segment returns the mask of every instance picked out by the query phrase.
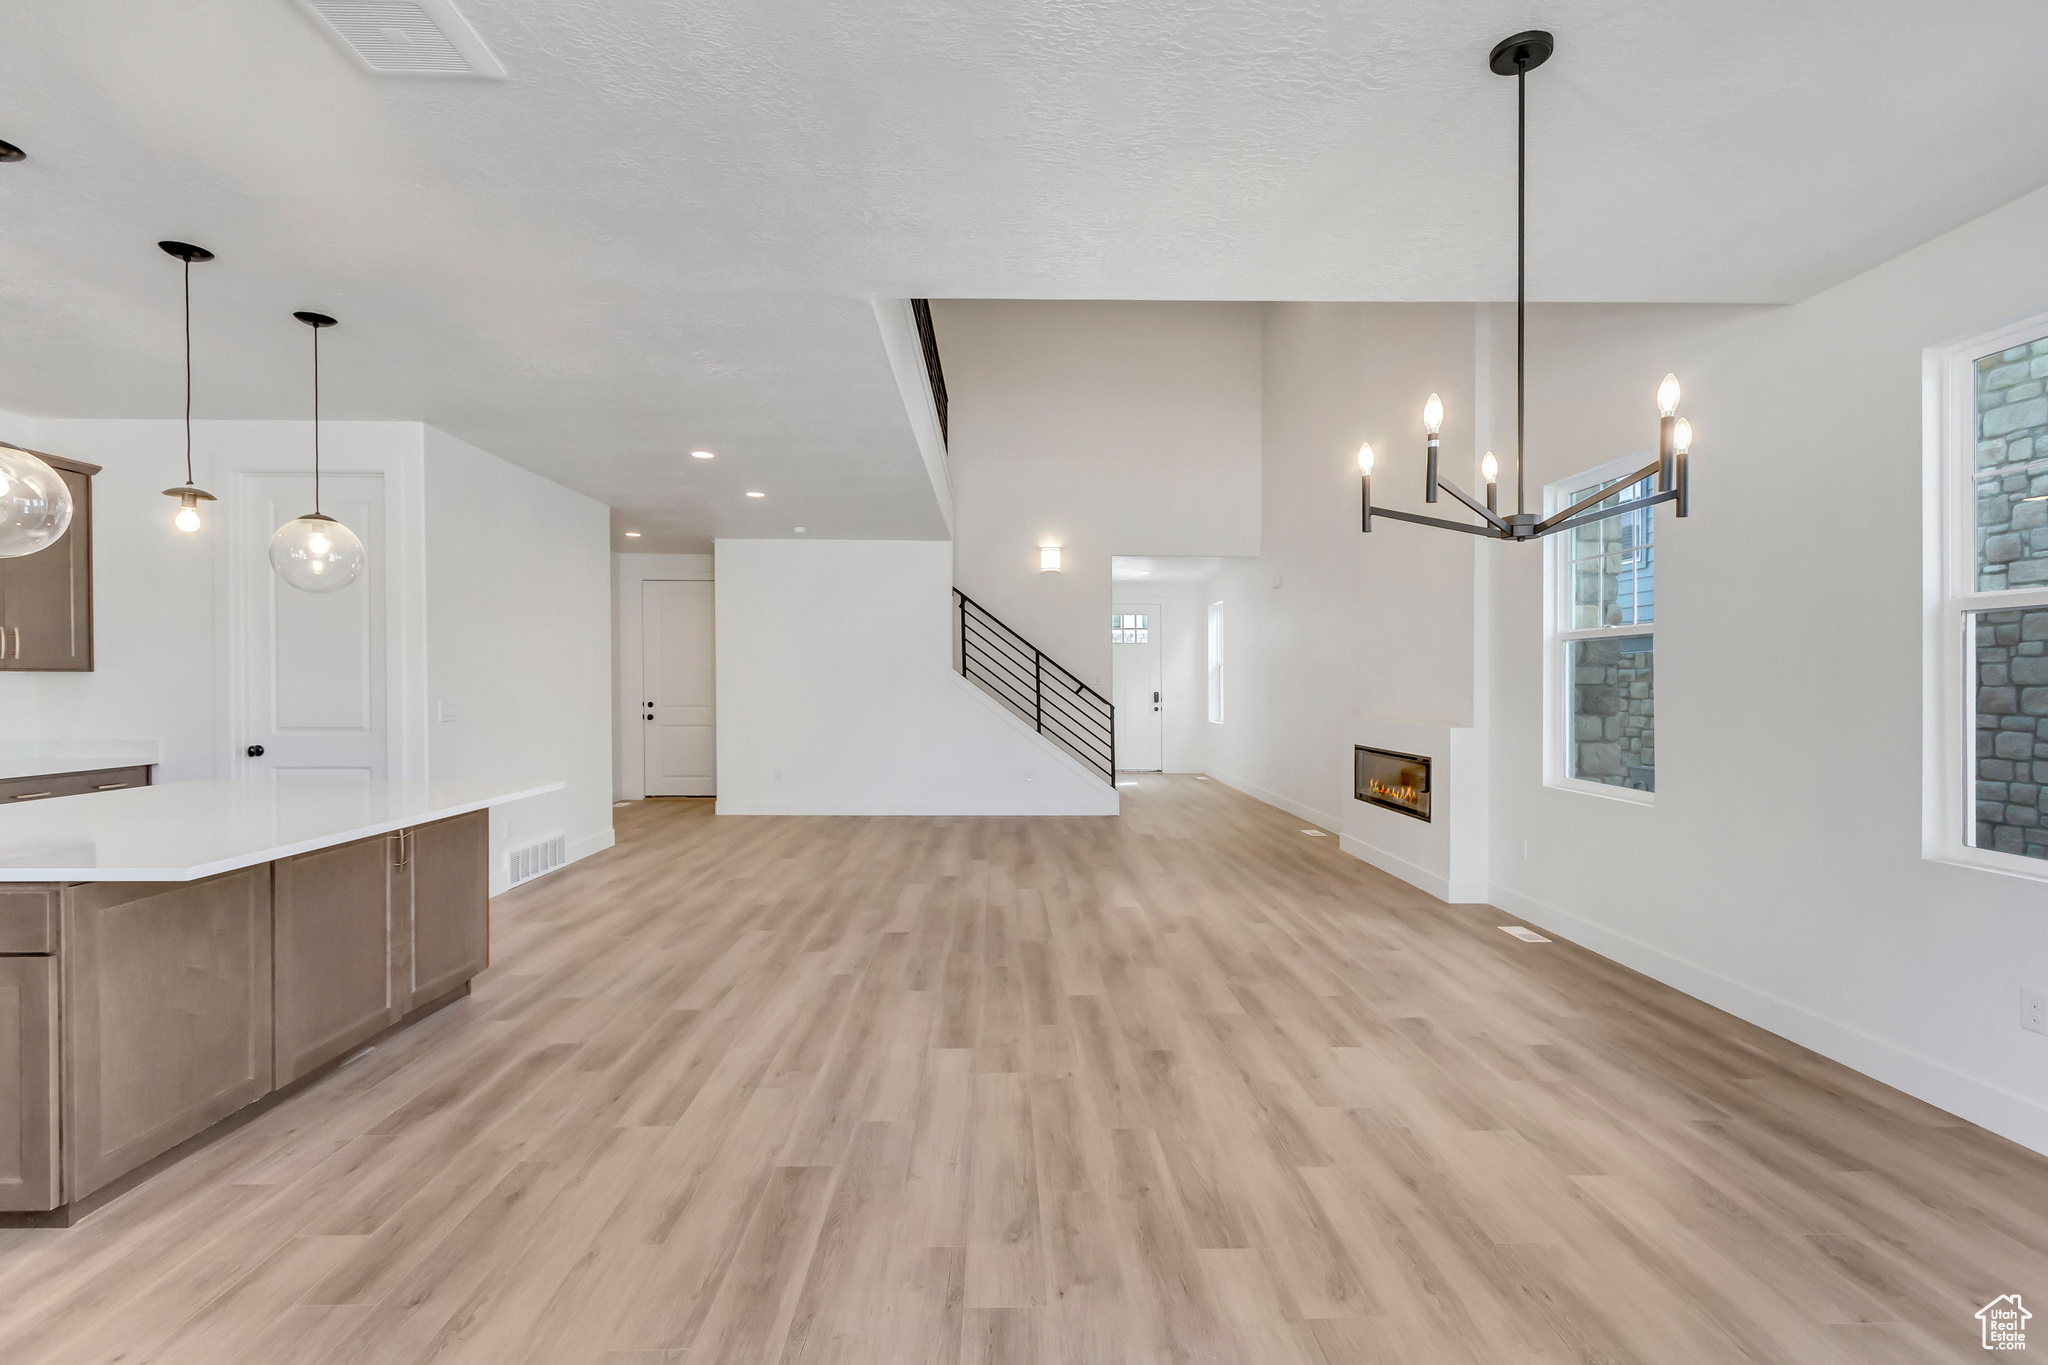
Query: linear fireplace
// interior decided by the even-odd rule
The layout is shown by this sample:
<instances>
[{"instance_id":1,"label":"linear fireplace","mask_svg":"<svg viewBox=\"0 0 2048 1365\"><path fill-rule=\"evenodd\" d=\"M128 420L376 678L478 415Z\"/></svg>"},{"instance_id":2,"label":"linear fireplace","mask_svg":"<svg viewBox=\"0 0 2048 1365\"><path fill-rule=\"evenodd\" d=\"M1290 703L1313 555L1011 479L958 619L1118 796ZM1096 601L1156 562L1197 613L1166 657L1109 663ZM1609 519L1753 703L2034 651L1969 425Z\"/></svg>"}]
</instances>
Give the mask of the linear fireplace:
<instances>
[{"instance_id":1,"label":"linear fireplace","mask_svg":"<svg viewBox=\"0 0 2048 1365\"><path fill-rule=\"evenodd\" d=\"M1387 808L1425 822L1431 820L1431 761L1429 757L1358 745L1354 749L1354 799Z\"/></svg>"}]
</instances>

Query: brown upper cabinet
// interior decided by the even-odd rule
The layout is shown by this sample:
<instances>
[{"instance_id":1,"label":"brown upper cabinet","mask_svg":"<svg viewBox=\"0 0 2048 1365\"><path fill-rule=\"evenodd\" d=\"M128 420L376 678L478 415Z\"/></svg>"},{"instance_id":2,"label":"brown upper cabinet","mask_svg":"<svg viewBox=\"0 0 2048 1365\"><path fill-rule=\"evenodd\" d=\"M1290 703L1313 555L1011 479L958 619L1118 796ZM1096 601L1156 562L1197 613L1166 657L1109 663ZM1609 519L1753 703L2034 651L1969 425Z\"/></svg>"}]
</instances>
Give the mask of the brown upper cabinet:
<instances>
[{"instance_id":1,"label":"brown upper cabinet","mask_svg":"<svg viewBox=\"0 0 2048 1365\"><path fill-rule=\"evenodd\" d=\"M62 475L74 499L74 513L68 529L55 543L29 555L0 559L0 671L91 671L93 667L92 559L92 513L91 478L101 467L34 452Z\"/></svg>"}]
</instances>

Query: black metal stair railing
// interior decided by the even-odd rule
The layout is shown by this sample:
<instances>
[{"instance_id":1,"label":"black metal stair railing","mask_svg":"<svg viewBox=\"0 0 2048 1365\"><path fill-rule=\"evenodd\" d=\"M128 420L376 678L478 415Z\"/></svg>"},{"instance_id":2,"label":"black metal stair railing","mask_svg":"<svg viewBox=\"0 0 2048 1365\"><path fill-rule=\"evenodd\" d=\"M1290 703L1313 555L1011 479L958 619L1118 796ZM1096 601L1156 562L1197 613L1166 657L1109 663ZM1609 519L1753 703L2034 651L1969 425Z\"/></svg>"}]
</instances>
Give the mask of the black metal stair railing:
<instances>
[{"instance_id":1,"label":"black metal stair railing","mask_svg":"<svg viewBox=\"0 0 2048 1365\"><path fill-rule=\"evenodd\" d=\"M953 592L960 671L1110 783L1115 784L1114 706L956 587Z\"/></svg>"}]
</instances>

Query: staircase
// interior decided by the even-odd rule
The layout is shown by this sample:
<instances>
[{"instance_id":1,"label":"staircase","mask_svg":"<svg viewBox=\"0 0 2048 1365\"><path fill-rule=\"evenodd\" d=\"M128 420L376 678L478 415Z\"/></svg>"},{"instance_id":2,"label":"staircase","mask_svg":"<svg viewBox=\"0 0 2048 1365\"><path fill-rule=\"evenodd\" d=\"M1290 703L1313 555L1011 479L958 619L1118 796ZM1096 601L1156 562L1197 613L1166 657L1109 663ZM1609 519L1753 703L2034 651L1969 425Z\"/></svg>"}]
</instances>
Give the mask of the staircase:
<instances>
[{"instance_id":1,"label":"staircase","mask_svg":"<svg viewBox=\"0 0 2048 1365\"><path fill-rule=\"evenodd\" d=\"M960 672L1114 786L1115 780L1114 706L956 587L953 591L957 630Z\"/></svg>"}]
</instances>

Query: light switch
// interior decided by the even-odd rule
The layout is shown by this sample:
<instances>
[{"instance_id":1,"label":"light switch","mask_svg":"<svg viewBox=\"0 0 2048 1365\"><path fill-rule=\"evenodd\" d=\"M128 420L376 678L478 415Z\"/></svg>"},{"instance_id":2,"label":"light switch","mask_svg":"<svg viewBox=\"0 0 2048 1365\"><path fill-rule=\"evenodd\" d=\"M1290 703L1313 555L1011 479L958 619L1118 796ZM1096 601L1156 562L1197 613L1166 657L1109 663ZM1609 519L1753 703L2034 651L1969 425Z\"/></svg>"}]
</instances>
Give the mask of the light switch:
<instances>
[{"instance_id":1,"label":"light switch","mask_svg":"<svg viewBox=\"0 0 2048 1365\"><path fill-rule=\"evenodd\" d=\"M451 723L457 720L456 704L451 701L443 699L438 704L438 720L442 723Z\"/></svg>"}]
</instances>

